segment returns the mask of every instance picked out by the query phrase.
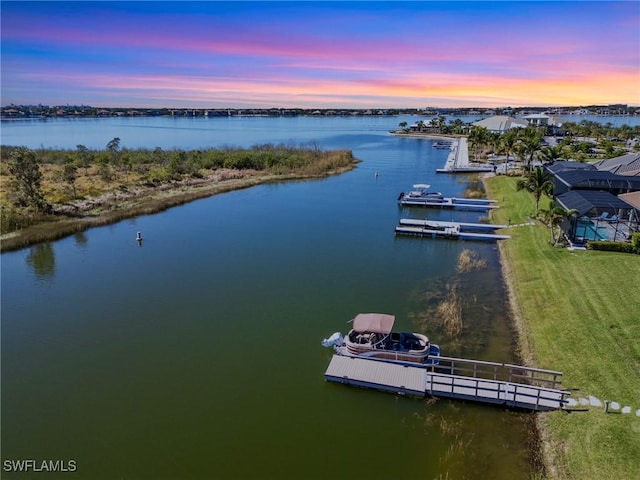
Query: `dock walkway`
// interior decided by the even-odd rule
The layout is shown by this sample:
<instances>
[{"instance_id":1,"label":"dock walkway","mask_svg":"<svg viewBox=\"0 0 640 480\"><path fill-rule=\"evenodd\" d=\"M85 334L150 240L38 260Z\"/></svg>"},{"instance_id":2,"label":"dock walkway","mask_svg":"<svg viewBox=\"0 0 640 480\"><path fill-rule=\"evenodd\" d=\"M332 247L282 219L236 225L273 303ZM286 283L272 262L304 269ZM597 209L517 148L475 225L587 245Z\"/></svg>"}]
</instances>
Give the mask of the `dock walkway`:
<instances>
[{"instance_id":1,"label":"dock walkway","mask_svg":"<svg viewBox=\"0 0 640 480\"><path fill-rule=\"evenodd\" d=\"M334 354L325 373L325 380L406 395L422 397L429 396L460 399L537 411L557 410L564 407L569 392L559 389L559 378L563 375L559 372L506 364L448 357L439 357L440 364L436 366L398 364L375 360Z\"/></svg>"},{"instance_id":2,"label":"dock walkway","mask_svg":"<svg viewBox=\"0 0 640 480\"><path fill-rule=\"evenodd\" d=\"M402 218L399 222L400 225L411 226L417 226L437 228L453 227L458 226L461 231L490 231L508 228L508 225L493 224L485 223L447 222L449 221L431 220L427 219L423 220L417 219L408 219Z\"/></svg>"},{"instance_id":3,"label":"dock walkway","mask_svg":"<svg viewBox=\"0 0 640 480\"><path fill-rule=\"evenodd\" d=\"M494 166L490 165L480 165L470 164L469 159L467 141L467 137L462 137L453 142L447 159L444 168L438 169L435 171L438 173L462 173L485 172L494 172Z\"/></svg>"},{"instance_id":4,"label":"dock walkway","mask_svg":"<svg viewBox=\"0 0 640 480\"><path fill-rule=\"evenodd\" d=\"M443 229L436 229L418 226L407 226L399 225L395 227L395 234L416 236L434 238L440 238L464 240L480 240L489 241L510 239L510 235L504 235L491 233L469 232L465 232L455 227L447 227Z\"/></svg>"},{"instance_id":5,"label":"dock walkway","mask_svg":"<svg viewBox=\"0 0 640 480\"><path fill-rule=\"evenodd\" d=\"M469 199L453 197L448 198L446 197L440 200L425 198L410 198L404 197L399 200L400 206L409 206L448 209L453 209L473 211L485 211L498 208L498 206L493 204L496 200L482 199Z\"/></svg>"}]
</instances>

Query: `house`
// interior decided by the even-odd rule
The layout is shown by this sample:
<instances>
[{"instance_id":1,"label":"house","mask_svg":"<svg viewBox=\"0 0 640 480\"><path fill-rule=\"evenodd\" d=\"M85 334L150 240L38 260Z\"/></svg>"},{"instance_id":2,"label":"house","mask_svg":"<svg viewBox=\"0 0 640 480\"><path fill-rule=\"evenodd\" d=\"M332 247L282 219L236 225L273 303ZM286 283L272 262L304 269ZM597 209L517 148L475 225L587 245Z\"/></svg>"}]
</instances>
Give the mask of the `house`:
<instances>
[{"instance_id":1,"label":"house","mask_svg":"<svg viewBox=\"0 0 640 480\"><path fill-rule=\"evenodd\" d=\"M580 243L591 240L627 241L633 232L640 231L640 209L635 205L626 201L624 195L640 192L640 177L619 175L608 171L598 170L594 164L564 161L554 163L545 167L553 176L553 191L554 201L567 211L577 212L563 221L562 228L565 235L571 242Z\"/></svg>"},{"instance_id":2,"label":"house","mask_svg":"<svg viewBox=\"0 0 640 480\"><path fill-rule=\"evenodd\" d=\"M611 172L619 175L630 176L640 176L640 153L630 153L618 157L597 161L592 164L599 170Z\"/></svg>"},{"instance_id":3,"label":"house","mask_svg":"<svg viewBox=\"0 0 640 480\"><path fill-rule=\"evenodd\" d=\"M567 211L573 211L577 213L564 220L562 228L566 237L573 243L583 243L589 240L627 241L633 232L640 231L640 209L627 202L622 198L605 191L571 190L555 197L555 202Z\"/></svg>"},{"instance_id":4,"label":"house","mask_svg":"<svg viewBox=\"0 0 640 480\"><path fill-rule=\"evenodd\" d=\"M616 195L640 190L640 177L618 175L607 171L584 169L567 169L554 172L553 184L554 188L552 193L556 196L571 190L583 190L606 191Z\"/></svg>"},{"instance_id":5,"label":"house","mask_svg":"<svg viewBox=\"0 0 640 480\"><path fill-rule=\"evenodd\" d=\"M556 135L560 133L562 125L562 121L559 117L555 115L551 115L536 113L523 116L523 119L527 121L529 126L538 127L545 127L547 134L552 135Z\"/></svg>"},{"instance_id":6,"label":"house","mask_svg":"<svg viewBox=\"0 0 640 480\"><path fill-rule=\"evenodd\" d=\"M545 166L546 170L553 175L557 172L564 170L597 170L593 163L582 162L567 160L563 160L559 161L556 161L552 163Z\"/></svg>"},{"instance_id":7,"label":"house","mask_svg":"<svg viewBox=\"0 0 640 480\"><path fill-rule=\"evenodd\" d=\"M485 128L490 131L493 132L503 133L512 128L525 128L529 124L524 120L516 119L516 118L504 115L496 115L473 123L471 125Z\"/></svg>"}]
</instances>

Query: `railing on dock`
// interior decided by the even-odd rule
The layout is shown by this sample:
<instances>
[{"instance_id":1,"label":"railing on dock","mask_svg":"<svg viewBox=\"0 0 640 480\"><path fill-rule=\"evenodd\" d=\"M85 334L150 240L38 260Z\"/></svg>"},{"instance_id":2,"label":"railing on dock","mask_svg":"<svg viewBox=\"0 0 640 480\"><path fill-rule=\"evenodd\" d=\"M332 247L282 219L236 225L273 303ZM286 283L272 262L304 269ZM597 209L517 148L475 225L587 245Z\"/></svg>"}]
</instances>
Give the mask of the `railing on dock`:
<instances>
[{"instance_id":1,"label":"railing on dock","mask_svg":"<svg viewBox=\"0 0 640 480\"><path fill-rule=\"evenodd\" d=\"M561 372L501 363L450 357L431 357L438 364L398 363L369 358L335 354L332 359L325 374L325 379L329 381L393 392L400 394L454 398L507 406L538 411L549 411L563 408L569 395L568 391L559 388Z\"/></svg>"},{"instance_id":2,"label":"railing on dock","mask_svg":"<svg viewBox=\"0 0 640 480\"><path fill-rule=\"evenodd\" d=\"M429 370L433 372L444 373L451 375L467 376L475 378L489 379L499 381L529 385L533 385L553 389L560 388L560 379L563 373L555 371L509 364L500 363L469 359L440 356L438 365L431 366Z\"/></svg>"}]
</instances>

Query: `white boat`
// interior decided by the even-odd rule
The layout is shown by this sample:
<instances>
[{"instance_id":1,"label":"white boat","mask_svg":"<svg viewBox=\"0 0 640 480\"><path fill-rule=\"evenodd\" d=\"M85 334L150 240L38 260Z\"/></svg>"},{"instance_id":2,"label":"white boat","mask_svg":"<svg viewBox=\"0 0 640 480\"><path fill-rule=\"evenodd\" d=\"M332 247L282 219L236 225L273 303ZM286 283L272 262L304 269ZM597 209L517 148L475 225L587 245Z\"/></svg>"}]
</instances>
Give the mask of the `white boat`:
<instances>
[{"instance_id":1,"label":"white boat","mask_svg":"<svg viewBox=\"0 0 640 480\"><path fill-rule=\"evenodd\" d=\"M406 193L402 192L399 194L398 201L407 200L423 200L431 202L437 202L445 200L441 192L429 192L430 185L426 184L416 184L411 187L414 189Z\"/></svg>"},{"instance_id":2,"label":"white boat","mask_svg":"<svg viewBox=\"0 0 640 480\"><path fill-rule=\"evenodd\" d=\"M326 347L333 347L336 354L399 363L437 365L440 352L439 346L431 343L426 335L416 333L392 331L396 316L379 313L360 313L353 320L353 327L345 337L338 331L321 343Z\"/></svg>"}]
</instances>

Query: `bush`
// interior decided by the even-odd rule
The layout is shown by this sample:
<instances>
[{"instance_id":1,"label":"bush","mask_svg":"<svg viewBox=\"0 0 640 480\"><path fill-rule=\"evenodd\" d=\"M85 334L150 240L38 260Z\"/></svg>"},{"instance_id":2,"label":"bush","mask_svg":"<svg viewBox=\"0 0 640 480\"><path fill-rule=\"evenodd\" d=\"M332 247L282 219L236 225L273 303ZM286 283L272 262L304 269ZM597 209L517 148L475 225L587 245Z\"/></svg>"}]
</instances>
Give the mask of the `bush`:
<instances>
[{"instance_id":1,"label":"bush","mask_svg":"<svg viewBox=\"0 0 640 480\"><path fill-rule=\"evenodd\" d=\"M631 244L633 247L635 253L640 254L640 232L634 232L631 237Z\"/></svg>"},{"instance_id":2,"label":"bush","mask_svg":"<svg viewBox=\"0 0 640 480\"><path fill-rule=\"evenodd\" d=\"M589 241L587 244L587 249L594 250L608 251L626 253L640 253L635 248L632 243L622 242L598 241Z\"/></svg>"}]
</instances>

